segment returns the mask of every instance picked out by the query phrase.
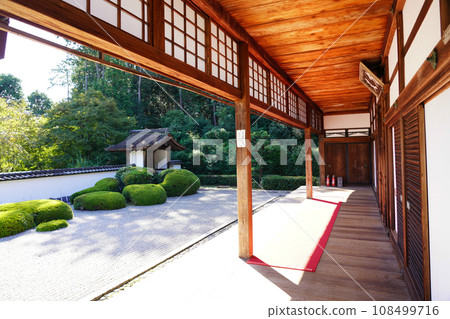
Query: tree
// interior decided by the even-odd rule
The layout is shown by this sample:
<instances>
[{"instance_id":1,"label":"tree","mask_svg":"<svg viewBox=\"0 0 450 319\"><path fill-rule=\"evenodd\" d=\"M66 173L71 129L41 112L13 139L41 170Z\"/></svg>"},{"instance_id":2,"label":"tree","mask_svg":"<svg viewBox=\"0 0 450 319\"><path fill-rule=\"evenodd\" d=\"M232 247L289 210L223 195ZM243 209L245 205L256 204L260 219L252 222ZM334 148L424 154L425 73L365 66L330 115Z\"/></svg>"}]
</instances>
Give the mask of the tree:
<instances>
[{"instance_id":1,"label":"tree","mask_svg":"<svg viewBox=\"0 0 450 319\"><path fill-rule=\"evenodd\" d=\"M42 115L53 106L51 105L53 104L51 100L45 93L37 91L33 91L28 97L28 106L31 111L36 115Z\"/></svg>"},{"instance_id":2,"label":"tree","mask_svg":"<svg viewBox=\"0 0 450 319\"><path fill-rule=\"evenodd\" d=\"M6 103L13 101L18 102L23 99L23 93L21 85L21 80L13 75L11 74L0 74L0 98L6 99Z\"/></svg>"},{"instance_id":3,"label":"tree","mask_svg":"<svg viewBox=\"0 0 450 319\"><path fill-rule=\"evenodd\" d=\"M133 128L136 122L134 118L126 116L124 112L118 109L114 100L106 97L100 92L96 91L88 91L87 95L83 93L73 97L70 101L57 104L57 105L48 111L48 121L45 126L48 130L47 141L47 145L56 145L56 152L52 159L54 167L67 167L91 165L102 165L109 164L118 160L117 156L121 157L123 163L124 159L123 154L112 154L104 150L107 146L118 143L126 137L130 129Z\"/></svg>"},{"instance_id":4,"label":"tree","mask_svg":"<svg viewBox=\"0 0 450 319\"><path fill-rule=\"evenodd\" d=\"M44 135L42 131L42 126L44 119L37 118L28 112L24 101L16 102L12 101L7 103L5 99L0 98L0 171L4 172L17 171L29 169L43 168L42 157L48 154L49 149L40 146L39 138Z\"/></svg>"}]
</instances>

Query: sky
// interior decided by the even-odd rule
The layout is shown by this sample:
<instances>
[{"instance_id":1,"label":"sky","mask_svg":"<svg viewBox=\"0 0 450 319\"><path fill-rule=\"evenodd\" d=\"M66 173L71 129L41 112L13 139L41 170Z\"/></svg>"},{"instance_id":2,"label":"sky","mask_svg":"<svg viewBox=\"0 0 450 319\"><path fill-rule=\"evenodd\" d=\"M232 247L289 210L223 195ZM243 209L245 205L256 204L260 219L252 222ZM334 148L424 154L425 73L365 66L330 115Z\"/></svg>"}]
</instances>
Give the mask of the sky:
<instances>
[{"instance_id":1,"label":"sky","mask_svg":"<svg viewBox=\"0 0 450 319\"><path fill-rule=\"evenodd\" d=\"M10 73L22 80L22 86L25 97L36 90L46 93L55 103L67 98L67 88L63 87L52 87L49 80L51 77L51 70L56 67L58 63L66 57L67 53L37 42L9 33L7 39L5 59L0 59L0 73ZM64 40L50 33L38 29L14 20L10 20L10 26L60 44L65 44Z\"/></svg>"}]
</instances>

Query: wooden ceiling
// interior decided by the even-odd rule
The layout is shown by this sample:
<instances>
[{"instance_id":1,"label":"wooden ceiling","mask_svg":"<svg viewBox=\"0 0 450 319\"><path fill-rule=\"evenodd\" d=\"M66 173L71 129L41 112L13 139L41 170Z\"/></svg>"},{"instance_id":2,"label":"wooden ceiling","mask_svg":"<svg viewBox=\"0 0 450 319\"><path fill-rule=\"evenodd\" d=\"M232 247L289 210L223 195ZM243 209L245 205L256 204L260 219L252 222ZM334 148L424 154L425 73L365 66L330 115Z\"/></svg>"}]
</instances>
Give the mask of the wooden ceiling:
<instances>
[{"instance_id":1,"label":"wooden ceiling","mask_svg":"<svg viewBox=\"0 0 450 319\"><path fill-rule=\"evenodd\" d=\"M381 62L381 56L385 41L385 36L392 6L393 0L352 0L217 0L230 15L236 19L240 24L269 54L287 73L304 91L325 113L339 112L367 112L372 94L359 81L359 62L363 61L373 65ZM324 56L319 57L328 49ZM370 6L370 10L363 14Z\"/></svg>"}]
</instances>

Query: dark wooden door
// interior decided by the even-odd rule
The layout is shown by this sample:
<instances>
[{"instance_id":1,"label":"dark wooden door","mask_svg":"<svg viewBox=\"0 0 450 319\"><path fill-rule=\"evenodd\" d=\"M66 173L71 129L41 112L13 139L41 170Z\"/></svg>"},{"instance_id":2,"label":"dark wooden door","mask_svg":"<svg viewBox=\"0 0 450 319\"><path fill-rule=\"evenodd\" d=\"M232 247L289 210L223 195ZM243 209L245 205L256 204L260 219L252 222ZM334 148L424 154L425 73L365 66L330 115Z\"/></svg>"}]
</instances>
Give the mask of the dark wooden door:
<instances>
[{"instance_id":1,"label":"dark wooden door","mask_svg":"<svg viewBox=\"0 0 450 319\"><path fill-rule=\"evenodd\" d=\"M406 268L416 291L421 300L425 299L424 278L424 256L423 223L423 211L421 193L422 189L421 176L420 142L419 137L419 115L416 109L403 117L404 129L405 174L406 212L406 245L405 249L407 256L407 261Z\"/></svg>"},{"instance_id":2,"label":"dark wooden door","mask_svg":"<svg viewBox=\"0 0 450 319\"><path fill-rule=\"evenodd\" d=\"M355 144L348 144L348 165L349 169L348 176L348 183L353 184L370 184L370 143L357 143Z\"/></svg>"},{"instance_id":3,"label":"dark wooden door","mask_svg":"<svg viewBox=\"0 0 450 319\"><path fill-rule=\"evenodd\" d=\"M346 177L347 176L346 163L346 144L331 143L327 143L325 149L326 175L330 175L330 179L334 174L337 178L339 176L343 177L344 184L348 183Z\"/></svg>"}]
</instances>

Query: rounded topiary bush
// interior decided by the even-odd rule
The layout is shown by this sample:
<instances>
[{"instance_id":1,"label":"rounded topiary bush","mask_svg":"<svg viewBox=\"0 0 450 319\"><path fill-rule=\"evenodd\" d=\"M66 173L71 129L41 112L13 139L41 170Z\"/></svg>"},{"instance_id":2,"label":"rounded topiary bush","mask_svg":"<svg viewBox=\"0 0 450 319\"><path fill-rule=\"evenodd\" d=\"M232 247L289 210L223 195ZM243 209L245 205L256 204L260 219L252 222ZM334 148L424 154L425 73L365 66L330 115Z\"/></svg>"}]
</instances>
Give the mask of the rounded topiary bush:
<instances>
[{"instance_id":1,"label":"rounded topiary bush","mask_svg":"<svg viewBox=\"0 0 450 319\"><path fill-rule=\"evenodd\" d=\"M139 206L143 206L159 204L166 203L167 195L165 190L162 186L153 184L140 184L138 185L130 185L125 187L122 193L127 201Z\"/></svg>"},{"instance_id":2,"label":"rounded topiary bush","mask_svg":"<svg viewBox=\"0 0 450 319\"><path fill-rule=\"evenodd\" d=\"M32 215L28 213L17 211L2 211L0 214L0 238L14 235L35 227L36 226Z\"/></svg>"},{"instance_id":3,"label":"rounded topiary bush","mask_svg":"<svg viewBox=\"0 0 450 319\"><path fill-rule=\"evenodd\" d=\"M71 203L73 203L75 198L81 195L93 192L104 191L120 192L119 181L115 178L106 178L97 182L94 186L77 192L71 195L70 200Z\"/></svg>"},{"instance_id":4,"label":"rounded topiary bush","mask_svg":"<svg viewBox=\"0 0 450 319\"><path fill-rule=\"evenodd\" d=\"M70 226L66 220L54 220L48 222L42 223L37 226L36 231L41 232L53 231L56 230Z\"/></svg>"},{"instance_id":5,"label":"rounded topiary bush","mask_svg":"<svg viewBox=\"0 0 450 319\"><path fill-rule=\"evenodd\" d=\"M116 172L115 177L118 181L121 187L125 186L124 185L123 180L123 175L127 172L131 171L132 170L136 170L136 167L132 166L126 166L121 168Z\"/></svg>"},{"instance_id":6,"label":"rounded topiary bush","mask_svg":"<svg viewBox=\"0 0 450 319\"><path fill-rule=\"evenodd\" d=\"M150 184L152 181L152 175L147 172L146 169L134 169L136 170L131 170L127 172L122 175L122 179L125 186L139 184Z\"/></svg>"},{"instance_id":7,"label":"rounded topiary bush","mask_svg":"<svg viewBox=\"0 0 450 319\"><path fill-rule=\"evenodd\" d=\"M169 197L174 196L182 196L191 195L196 193L200 186L200 181L197 176L188 170L184 169L170 169L162 172L163 181L160 185L164 188L166 192Z\"/></svg>"},{"instance_id":8,"label":"rounded topiary bush","mask_svg":"<svg viewBox=\"0 0 450 319\"><path fill-rule=\"evenodd\" d=\"M62 201L56 200L33 200L29 201L25 201L16 203L6 204L0 205L0 211L9 211L22 212L30 214L34 219L35 225L45 222L58 219L64 219L68 220L73 218L73 212L70 206Z\"/></svg>"},{"instance_id":9,"label":"rounded topiary bush","mask_svg":"<svg viewBox=\"0 0 450 319\"><path fill-rule=\"evenodd\" d=\"M99 191L101 192L94 192L82 195L75 198L74 203L74 208L78 210L87 210L91 211L98 210L113 210L123 208L126 206L126 202L125 198L122 194L115 192Z\"/></svg>"}]
</instances>

